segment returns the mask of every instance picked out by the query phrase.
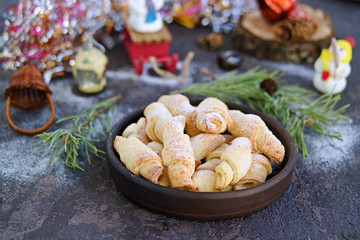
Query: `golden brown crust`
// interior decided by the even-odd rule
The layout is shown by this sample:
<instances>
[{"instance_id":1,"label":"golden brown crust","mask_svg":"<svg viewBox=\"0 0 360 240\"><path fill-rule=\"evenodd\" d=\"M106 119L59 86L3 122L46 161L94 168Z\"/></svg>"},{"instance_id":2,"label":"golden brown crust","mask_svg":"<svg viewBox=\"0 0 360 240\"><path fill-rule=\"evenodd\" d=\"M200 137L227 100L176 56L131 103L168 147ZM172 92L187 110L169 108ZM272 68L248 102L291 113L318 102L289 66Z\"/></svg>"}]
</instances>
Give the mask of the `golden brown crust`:
<instances>
[{"instance_id":1,"label":"golden brown crust","mask_svg":"<svg viewBox=\"0 0 360 240\"><path fill-rule=\"evenodd\" d=\"M256 163L261 165L267 170L267 174L271 174L272 172L272 168L270 160L265 156L261 154L254 153L252 154L253 158L253 163Z\"/></svg>"},{"instance_id":2,"label":"golden brown crust","mask_svg":"<svg viewBox=\"0 0 360 240\"><path fill-rule=\"evenodd\" d=\"M255 142L257 143L254 149L259 152L263 153L273 160L277 163L281 163L284 157L285 153L285 149L284 147L278 138L266 127L267 128L262 128L257 135L256 138Z\"/></svg>"},{"instance_id":3,"label":"golden brown crust","mask_svg":"<svg viewBox=\"0 0 360 240\"><path fill-rule=\"evenodd\" d=\"M210 133L221 133L225 132L227 128L231 125L231 120L228 114L228 108L226 104L220 100L216 98L208 97L201 102L198 106L195 112L195 117L196 127L203 132Z\"/></svg>"},{"instance_id":4,"label":"golden brown crust","mask_svg":"<svg viewBox=\"0 0 360 240\"><path fill-rule=\"evenodd\" d=\"M195 170L195 162L193 150L192 150L189 136L183 133L185 125L185 117L180 115L172 118L164 129L164 147L162 151L163 164L167 167L169 176L171 183L172 187L177 188L190 190L194 191L196 189L191 178Z\"/></svg>"},{"instance_id":5,"label":"golden brown crust","mask_svg":"<svg viewBox=\"0 0 360 240\"><path fill-rule=\"evenodd\" d=\"M196 126L194 119L194 113L196 108L195 107L191 105L189 100L185 95L179 94L174 94L172 95L164 95L159 98L158 101L166 106L172 115L173 116L182 115L186 117L186 121L185 132L191 137L201 133L201 132Z\"/></svg>"},{"instance_id":6,"label":"golden brown crust","mask_svg":"<svg viewBox=\"0 0 360 240\"><path fill-rule=\"evenodd\" d=\"M137 122L129 125L123 132L122 137L117 136L114 141L114 148L119 154L121 160L130 171L162 186L193 191L203 191L208 192L237 190L257 185L266 180L266 176L272 172L270 158L279 163L284 157L284 147L268 128L265 123L259 116L251 114L245 114L237 110L228 110L226 104L215 98L206 98L196 108L192 106L186 96L179 94L161 96L157 102L149 104L144 111L145 117L140 118ZM210 129L216 129L222 133L211 133Z\"/></svg>"},{"instance_id":7,"label":"golden brown crust","mask_svg":"<svg viewBox=\"0 0 360 240\"><path fill-rule=\"evenodd\" d=\"M163 148L163 144L162 144L158 142L153 141L151 142L150 142L146 145L150 148L158 155L161 157L161 153Z\"/></svg>"},{"instance_id":8,"label":"golden brown crust","mask_svg":"<svg viewBox=\"0 0 360 240\"><path fill-rule=\"evenodd\" d=\"M210 170L215 171L216 166L217 166L221 163L221 159L217 158L214 158L200 165L196 168L196 171L203 170Z\"/></svg>"},{"instance_id":9,"label":"golden brown crust","mask_svg":"<svg viewBox=\"0 0 360 240\"><path fill-rule=\"evenodd\" d=\"M216 177L215 188L218 190L222 190L229 186L232 181L234 177L234 172L230 164L226 161L221 161L221 162L215 169Z\"/></svg>"},{"instance_id":10,"label":"golden brown crust","mask_svg":"<svg viewBox=\"0 0 360 240\"><path fill-rule=\"evenodd\" d=\"M162 173L163 167L161 158L157 154L138 139L136 138L127 138L116 136L113 144L114 148L118 153L120 157L120 159L128 169L136 175L140 175L145 178L154 183L158 183L158 179Z\"/></svg>"},{"instance_id":11,"label":"golden brown crust","mask_svg":"<svg viewBox=\"0 0 360 240\"><path fill-rule=\"evenodd\" d=\"M192 177L195 187L201 192L213 192L217 191L215 187L216 175L217 174L213 171L209 170L201 170L195 172Z\"/></svg>"},{"instance_id":12,"label":"golden brown crust","mask_svg":"<svg viewBox=\"0 0 360 240\"><path fill-rule=\"evenodd\" d=\"M236 137L230 134L223 134L224 138L225 138L225 142L223 143L230 144L230 142L236 138Z\"/></svg>"},{"instance_id":13,"label":"golden brown crust","mask_svg":"<svg viewBox=\"0 0 360 240\"><path fill-rule=\"evenodd\" d=\"M222 153L229 145L225 143L223 143L223 144L219 146L219 147L215 149L207 155L205 161L208 161L214 158L220 158L220 157Z\"/></svg>"},{"instance_id":14,"label":"golden brown crust","mask_svg":"<svg viewBox=\"0 0 360 240\"><path fill-rule=\"evenodd\" d=\"M148 136L147 137L146 128L147 122L145 117L143 117L139 119L137 123L137 138L145 144L149 143L150 140Z\"/></svg>"},{"instance_id":15,"label":"golden brown crust","mask_svg":"<svg viewBox=\"0 0 360 240\"><path fill-rule=\"evenodd\" d=\"M222 161L218 158L216 159L212 159L202 164L197 167L195 172L192 177L195 185L199 191L204 192L211 192L220 191L215 187L216 181L216 174L215 169L221 162Z\"/></svg>"},{"instance_id":16,"label":"golden brown crust","mask_svg":"<svg viewBox=\"0 0 360 240\"><path fill-rule=\"evenodd\" d=\"M233 136L238 137L247 137L253 142L255 138L258 131L262 128L266 126L265 122L258 116L253 114L245 114L238 110L229 110L229 115L233 122L233 123L228 129L228 130Z\"/></svg>"},{"instance_id":17,"label":"golden brown crust","mask_svg":"<svg viewBox=\"0 0 360 240\"><path fill-rule=\"evenodd\" d=\"M168 174L168 170L167 167L164 167L162 174L159 178L159 180L158 184L165 187L171 187L171 184L170 179Z\"/></svg>"},{"instance_id":18,"label":"golden brown crust","mask_svg":"<svg viewBox=\"0 0 360 240\"><path fill-rule=\"evenodd\" d=\"M163 143L163 132L164 128L167 123L172 117L171 113L168 110L163 104L158 102L156 102L149 104L144 110L144 114L146 118L147 122L146 127L146 132L148 136L151 140Z\"/></svg>"},{"instance_id":19,"label":"golden brown crust","mask_svg":"<svg viewBox=\"0 0 360 240\"><path fill-rule=\"evenodd\" d=\"M137 138L145 144L148 144L150 140L149 137L148 138L145 128L146 130L146 119L144 116L137 121L137 123L133 123L131 124L123 131L122 136L128 138L134 137Z\"/></svg>"},{"instance_id":20,"label":"golden brown crust","mask_svg":"<svg viewBox=\"0 0 360 240\"><path fill-rule=\"evenodd\" d=\"M236 183L233 188L235 190L239 190L251 187L256 186L264 182L265 182L267 176L267 172L266 168L262 165L257 163L253 163L245 176Z\"/></svg>"},{"instance_id":21,"label":"golden brown crust","mask_svg":"<svg viewBox=\"0 0 360 240\"><path fill-rule=\"evenodd\" d=\"M203 132L197 128L196 123L196 119L195 121L196 115L196 111L194 111L191 115L189 119L190 119L187 123L185 127L185 133L191 137L195 136Z\"/></svg>"},{"instance_id":22,"label":"golden brown crust","mask_svg":"<svg viewBox=\"0 0 360 240\"><path fill-rule=\"evenodd\" d=\"M195 136L190 139L192 147L194 152L194 156L196 160L201 160L205 158L208 154L224 143L225 139L221 134L216 134L202 133Z\"/></svg>"},{"instance_id":23,"label":"golden brown crust","mask_svg":"<svg viewBox=\"0 0 360 240\"><path fill-rule=\"evenodd\" d=\"M251 143L249 139L245 137L238 137L231 142L229 147L227 147L221 155L220 159L227 162L230 165L233 172L233 178L230 183L234 184L236 183L244 176L245 176L250 167L252 163L252 148Z\"/></svg>"},{"instance_id":24,"label":"golden brown crust","mask_svg":"<svg viewBox=\"0 0 360 240\"><path fill-rule=\"evenodd\" d=\"M164 95L159 98L158 101L159 102L166 106L170 112L173 116L181 115L185 116L188 121L188 118L192 113L195 109L195 107L191 105L189 99L185 96L181 94L174 94L172 95Z\"/></svg>"},{"instance_id":25,"label":"golden brown crust","mask_svg":"<svg viewBox=\"0 0 360 240\"><path fill-rule=\"evenodd\" d=\"M253 145L253 149L258 152L263 154L272 159L278 163L282 162L285 154L285 149L281 142L277 138L268 128L263 120L259 116L251 114L245 114L238 110L230 110L229 114L233 122L233 124L227 129L231 134L237 137L242 136L246 137L250 139Z\"/></svg>"}]
</instances>

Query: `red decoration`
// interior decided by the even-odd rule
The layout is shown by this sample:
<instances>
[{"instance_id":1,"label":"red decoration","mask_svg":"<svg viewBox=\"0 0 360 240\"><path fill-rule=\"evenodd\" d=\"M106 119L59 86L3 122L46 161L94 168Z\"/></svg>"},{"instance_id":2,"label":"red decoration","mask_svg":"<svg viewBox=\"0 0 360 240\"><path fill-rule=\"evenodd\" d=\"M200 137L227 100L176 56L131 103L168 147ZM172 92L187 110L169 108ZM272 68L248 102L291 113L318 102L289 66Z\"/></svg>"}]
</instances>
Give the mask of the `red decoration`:
<instances>
[{"instance_id":1,"label":"red decoration","mask_svg":"<svg viewBox=\"0 0 360 240\"><path fill-rule=\"evenodd\" d=\"M324 81L328 79L330 76L330 75L329 71L323 71L322 74L322 80L324 80Z\"/></svg>"},{"instance_id":2,"label":"red decoration","mask_svg":"<svg viewBox=\"0 0 360 240\"><path fill-rule=\"evenodd\" d=\"M348 44L350 44L352 48L354 48L356 43L355 39L351 37L345 37L344 40L346 40L346 41L350 43Z\"/></svg>"},{"instance_id":3,"label":"red decoration","mask_svg":"<svg viewBox=\"0 0 360 240\"><path fill-rule=\"evenodd\" d=\"M168 56L169 52L169 46L170 42L166 41L147 43L137 43L133 41L129 33L127 27L124 30L124 44L127 51L130 57L135 73L139 75L142 73L143 68L143 64L147 62L149 57L152 56L156 57L156 62L161 63L166 70L173 73L176 71L176 64L178 60L178 54L173 54L172 56Z\"/></svg>"},{"instance_id":4,"label":"red decoration","mask_svg":"<svg viewBox=\"0 0 360 240\"><path fill-rule=\"evenodd\" d=\"M273 22L286 18L290 13L296 6L297 0L258 0L258 5L260 10L262 14L265 19L271 22Z\"/></svg>"}]
</instances>

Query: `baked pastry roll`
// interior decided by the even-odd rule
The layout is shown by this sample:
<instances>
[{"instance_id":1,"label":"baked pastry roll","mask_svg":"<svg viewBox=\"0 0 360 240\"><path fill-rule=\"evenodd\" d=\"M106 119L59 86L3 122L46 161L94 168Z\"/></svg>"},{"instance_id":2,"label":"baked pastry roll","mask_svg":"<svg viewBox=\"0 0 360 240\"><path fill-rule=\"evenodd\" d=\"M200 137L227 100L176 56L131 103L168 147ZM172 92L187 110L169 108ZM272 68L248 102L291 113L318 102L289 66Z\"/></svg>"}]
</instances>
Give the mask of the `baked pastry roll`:
<instances>
[{"instance_id":1,"label":"baked pastry roll","mask_svg":"<svg viewBox=\"0 0 360 240\"><path fill-rule=\"evenodd\" d=\"M195 172L192 177L195 187L201 192L213 192L217 191L215 187L216 178L216 174L214 171L210 170L201 170Z\"/></svg>"},{"instance_id":2,"label":"baked pastry roll","mask_svg":"<svg viewBox=\"0 0 360 240\"><path fill-rule=\"evenodd\" d=\"M196 115L196 114L195 110L190 117L188 122L185 127L185 133L191 137L195 136L203 132L197 128L195 119Z\"/></svg>"},{"instance_id":3,"label":"baked pastry roll","mask_svg":"<svg viewBox=\"0 0 360 240\"><path fill-rule=\"evenodd\" d=\"M225 143L228 144L233 140L236 138L236 137L230 134L223 134L223 135L225 138Z\"/></svg>"},{"instance_id":4,"label":"baked pastry roll","mask_svg":"<svg viewBox=\"0 0 360 240\"><path fill-rule=\"evenodd\" d=\"M159 98L158 101L159 102L166 106L170 112L173 116L182 115L186 116L186 122L190 121L189 120L189 117L195 109L195 107L191 105L189 100L185 95L179 94L175 94L171 95L164 95Z\"/></svg>"},{"instance_id":5,"label":"baked pastry roll","mask_svg":"<svg viewBox=\"0 0 360 240\"><path fill-rule=\"evenodd\" d=\"M194 119L194 113L196 108L195 107L191 105L189 100L185 95L179 94L174 94L172 95L164 95L159 98L158 101L159 102L165 105L173 116L182 115L186 117L186 121L185 132L191 137L201 133L201 132L196 126Z\"/></svg>"},{"instance_id":6,"label":"baked pastry roll","mask_svg":"<svg viewBox=\"0 0 360 240\"><path fill-rule=\"evenodd\" d=\"M150 148L157 154L161 157L161 153L163 148L163 144L162 144L158 142L153 141L151 142L150 142L146 145Z\"/></svg>"},{"instance_id":7,"label":"baked pastry roll","mask_svg":"<svg viewBox=\"0 0 360 240\"><path fill-rule=\"evenodd\" d=\"M239 190L256 186L260 184L265 182L266 180L267 175L267 171L263 165L257 163L253 163L250 168L246 175L236 183L233 187L234 190Z\"/></svg>"},{"instance_id":8,"label":"baked pastry roll","mask_svg":"<svg viewBox=\"0 0 360 240\"><path fill-rule=\"evenodd\" d=\"M266 169L267 173L267 175L271 174L272 172L272 168L270 160L265 156L261 154L254 153L252 154L253 158L253 163L256 163L261 165Z\"/></svg>"},{"instance_id":9,"label":"baked pastry roll","mask_svg":"<svg viewBox=\"0 0 360 240\"><path fill-rule=\"evenodd\" d=\"M215 171L215 168L221 163L221 159L219 158L214 158L200 165L196 168L196 171L203 170L210 170Z\"/></svg>"},{"instance_id":10,"label":"baked pastry roll","mask_svg":"<svg viewBox=\"0 0 360 240\"><path fill-rule=\"evenodd\" d=\"M234 171L231 166L227 161L222 161L215 169L216 176L215 187L217 190L221 190L224 189L231 184L231 183L234 178Z\"/></svg>"},{"instance_id":11,"label":"baked pastry roll","mask_svg":"<svg viewBox=\"0 0 360 240\"><path fill-rule=\"evenodd\" d=\"M221 162L222 161L218 158L214 158L202 164L197 167L195 172L192 177L195 185L199 191L204 192L213 192L218 191L215 186L216 182L216 176L215 169Z\"/></svg>"},{"instance_id":12,"label":"baked pastry roll","mask_svg":"<svg viewBox=\"0 0 360 240\"><path fill-rule=\"evenodd\" d=\"M224 143L218 147L211 152L207 155L205 161L208 161L215 158L220 158L220 157L222 153L229 145L229 144Z\"/></svg>"},{"instance_id":13,"label":"baked pastry roll","mask_svg":"<svg viewBox=\"0 0 360 240\"><path fill-rule=\"evenodd\" d=\"M208 154L224 143L225 139L221 134L216 134L202 133L190 138L191 145L194 152L195 161L197 167L201 162L201 160L205 158Z\"/></svg>"},{"instance_id":14,"label":"baked pastry roll","mask_svg":"<svg viewBox=\"0 0 360 240\"><path fill-rule=\"evenodd\" d=\"M233 135L237 137L246 137L250 139L253 147L254 151L261 153L272 159L277 163L282 162L285 153L285 149L280 141L268 128L263 120L259 116L252 114L245 114L238 110L230 110L229 114L233 122L232 126L229 126L228 131Z\"/></svg>"},{"instance_id":15,"label":"baked pastry roll","mask_svg":"<svg viewBox=\"0 0 360 240\"><path fill-rule=\"evenodd\" d=\"M133 137L137 138L145 144L147 144L150 140L147 135L145 128L146 128L146 119L143 117L142 117L136 122L138 123L133 123L131 124L123 131L122 136L126 138L130 138Z\"/></svg>"},{"instance_id":16,"label":"baked pastry roll","mask_svg":"<svg viewBox=\"0 0 360 240\"><path fill-rule=\"evenodd\" d=\"M169 111L163 104L158 102L156 102L149 104L144 110L144 114L146 118L147 122L146 127L146 132L150 139L154 141L161 142L162 144L163 140L163 131L165 126L172 117L171 113Z\"/></svg>"},{"instance_id":17,"label":"baked pastry roll","mask_svg":"<svg viewBox=\"0 0 360 240\"><path fill-rule=\"evenodd\" d=\"M229 191L233 188L229 185L226 187L220 189L216 187L217 173L215 172L215 168L222 162L219 158L214 158L198 166L195 172L192 177L195 185L199 191L204 192L212 192L225 191Z\"/></svg>"},{"instance_id":18,"label":"baked pastry roll","mask_svg":"<svg viewBox=\"0 0 360 240\"><path fill-rule=\"evenodd\" d=\"M226 131L227 127L231 125L231 120L228 114L228 108L226 104L220 100L212 97L208 97L201 102L196 109L194 118L196 122L196 127L203 132L210 133L222 133Z\"/></svg>"},{"instance_id":19,"label":"baked pastry roll","mask_svg":"<svg viewBox=\"0 0 360 240\"><path fill-rule=\"evenodd\" d=\"M167 167L164 167L162 174L159 178L158 184L165 187L171 187L171 184L170 179L168 173Z\"/></svg>"},{"instance_id":20,"label":"baked pastry roll","mask_svg":"<svg viewBox=\"0 0 360 240\"><path fill-rule=\"evenodd\" d=\"M154 183L158 183L159 178L162 173L163 169L162 162L161 158L152 150L143 143L137 138L125 138L121 136L116 136L114 141L113 146L120 156L121 162L123 162L127 169L133 173L141 176L150 181Z\"/></svg>"},{"instance_id":21,"label":"baked pastry roll","mask_svg":"<svg viewBox=\"0 0 360 240\"><path fill-rule=\"evenodd\" d=\"M244 137L238 137L232 141L228 147L223 151L220 157L222 161L215 169L217 175L216 186L219 190L224 188L231 184L236 184L241 178L245 176L250 167L252 163L252 148L251 143L249 139Z\"/></svg>"},{"instance_id":22,"label":"baked pastry roll","mask_svg":"<svg viewBox=\"0 0 360 240\"><path fill-rule=\"evenodd\" d=\"M169 121L165 127L163 133L164 147L162 151L162 155L163 163L167 168L170 181L173 188L177 188L191 190L195 192L196 188L193 183L192 176L195 170L195 160L193 150L191 147L190 140L189 136L183 133L185 126L185 117L181 115L174 117Z\"/></svg>"},{"instance_id":23,"label":"baked pastry roll","mask_svg":"<svg viewBox=\"0 0 360 240\"><path fill-rule=\"evenodd\" d=\"M241 179L233 187L234 190L238 190L253 187L265 182L268 175L272 173L272 167L270 162L268 158L261 154L254 153L252 154L253 158L253 161L247 174Z\"/></svg>"}]
</instances>

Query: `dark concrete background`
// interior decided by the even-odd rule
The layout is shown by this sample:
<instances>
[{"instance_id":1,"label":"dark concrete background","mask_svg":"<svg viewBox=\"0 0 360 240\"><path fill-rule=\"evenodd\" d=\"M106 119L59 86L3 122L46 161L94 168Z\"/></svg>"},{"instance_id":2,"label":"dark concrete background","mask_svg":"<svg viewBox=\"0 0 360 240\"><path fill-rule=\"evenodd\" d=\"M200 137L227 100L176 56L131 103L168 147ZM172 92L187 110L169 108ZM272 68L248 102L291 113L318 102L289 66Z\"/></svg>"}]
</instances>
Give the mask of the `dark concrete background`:
<instances>
[{"instance_id":1,"label":"dark concrete background","mask_svg":"<svg viewBox=\"0 0 360 240\"><path fill-rule=\"evenodd\" d=\"M41 149L33 151L33 145L37 139L15 133L9 127L5 118L5 103L3 94L12 73L0 71L0 147L0 239L198 239L360 239L360 197L359 178L360 130L360 108L358 101L360 86L358 78L360 74L360 62L359 47L355 46L351 64L353 69L348 81L348 86L342 95L341 105L348 103L352 104L346 115L353 118L353 122L334 126L344 136L344 141L331 141L309 132L306 136L310 154L307 158L297 157L295 173L287 191L276 201L264 209L246 217L219 221L195 221L178 219L150 212L133 203L118 191L111 178L106 161L92 158L91 166L82 160L85 171L68 170L59 162L53 167L47 166L52 155ZM122 93L123 99L118 105L113 119L114 123L131 111L155 100L160 96L178 88L174 81L148 77L146 73L138 79L132 72L129 61L121 43L107 53L110 59L107 87L101 94L85 96L78 93L72 76L52 80L50 84L56 109L56 119L76 113L99 100ZM197 54L191 66L191 81L207 81L206 77L199 75L199 69L205 67L218 74L224 73L216 66L216 52L209 52L199 49L195 44L196 37L210 31L201 27L191 31L175 24L170 24L170 30L174 36L170 51L179 53L182 60L190 49ZM333 21L338 37L352 36L360 43L360 3L353 1L327 0L312 1L308 0L301 2L324 9L330 16ZM257 60L242 54L243 60L240 71L259 65L272 69L279 69L285 72L285 78L304 87L312 88L313 66L304 64L278 63ZM19 121L25 121L24 126L33 126L47 120L47 109L30 113L14 111L13 116ZM224 48L231 48L231 40L229 35L225 37L226 44ZM49 130L56 130L59 125L53 124ZM105 137L98 146L104 149ZM0 10L6 3L0 2Z\"/></svg>"}]
</instances>

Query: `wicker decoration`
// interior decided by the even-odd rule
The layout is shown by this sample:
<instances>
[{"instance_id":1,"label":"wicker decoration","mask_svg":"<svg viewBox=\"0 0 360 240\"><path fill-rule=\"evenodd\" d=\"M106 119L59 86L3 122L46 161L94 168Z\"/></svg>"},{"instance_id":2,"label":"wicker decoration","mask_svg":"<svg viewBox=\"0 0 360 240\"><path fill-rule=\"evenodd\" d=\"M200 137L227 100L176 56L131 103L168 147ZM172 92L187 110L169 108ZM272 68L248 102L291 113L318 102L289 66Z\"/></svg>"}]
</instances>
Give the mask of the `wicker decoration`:
<instances>
[{"instance_id":1,"label":"wicker decoration","mask_svg":"<svg viewBox=\"0 0 360 240\"><path fill-rule=\"evenodd\" d=\"M18 132L29 135L34 135L42 132L49 128L54 120L55 114L55 110L53 102L51 96L51 90L45 85L44 80L41 73L37 67L33 65L26 65L15 72L10 80L9 86L5 89L6 105L6 117L9 124L12 129ZM30 130L24 129L19 127L12 121L11 116L11 106L29 110L43 107L49 104L51 113L48 121L42 126L36 129Z\"/></svg>"}]
</instances>

